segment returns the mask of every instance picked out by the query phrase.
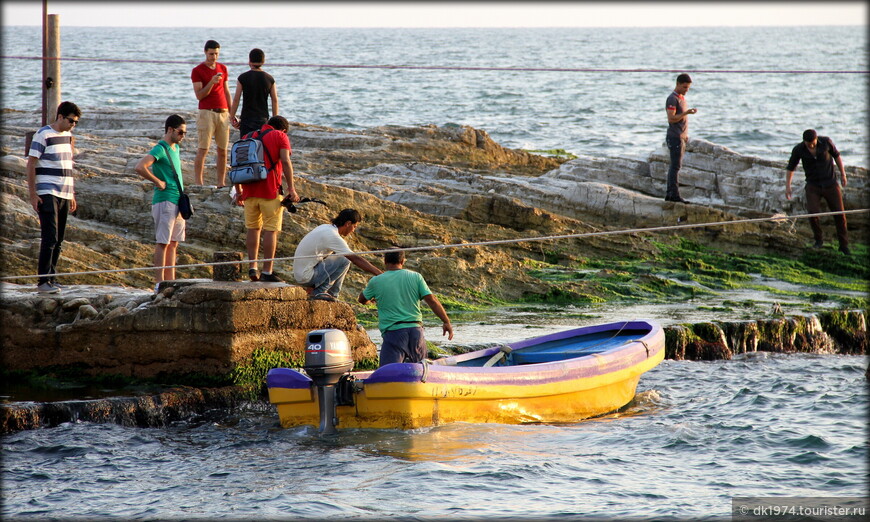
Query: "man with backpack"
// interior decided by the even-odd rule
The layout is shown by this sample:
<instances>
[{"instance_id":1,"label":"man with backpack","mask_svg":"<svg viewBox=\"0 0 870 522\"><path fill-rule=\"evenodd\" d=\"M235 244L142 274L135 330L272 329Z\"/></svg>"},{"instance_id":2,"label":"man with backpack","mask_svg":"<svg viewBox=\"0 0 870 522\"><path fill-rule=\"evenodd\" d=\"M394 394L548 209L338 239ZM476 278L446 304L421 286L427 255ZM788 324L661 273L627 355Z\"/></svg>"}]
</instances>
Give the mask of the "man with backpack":
<instances>
[{"instance_id":1,"label":"man with backpack","mask_svg":"<svg viewBox=\"0 0 870 522\"><path fill-rule=\"evenodd\" d=\"M298 202L300 199L294 188L293 169L290 159L291 147L288 135L289 123L287 119L281 116L274 116L258 130L246 135L243 139L253 138L262 141L263 160L268 173L265 179L260 179L245 183L236 183L234 203L245 208L246 238L247 255L250 262L248 274L251 281L272 282L283 282L273 272L273 259L277 250L278 235L282 228L283 209L281 192L282 180L287 181L287 192L292 202ZM258 273L258 253L262 234L264 260L262 272Z\"/></svg>"}]
</instances>

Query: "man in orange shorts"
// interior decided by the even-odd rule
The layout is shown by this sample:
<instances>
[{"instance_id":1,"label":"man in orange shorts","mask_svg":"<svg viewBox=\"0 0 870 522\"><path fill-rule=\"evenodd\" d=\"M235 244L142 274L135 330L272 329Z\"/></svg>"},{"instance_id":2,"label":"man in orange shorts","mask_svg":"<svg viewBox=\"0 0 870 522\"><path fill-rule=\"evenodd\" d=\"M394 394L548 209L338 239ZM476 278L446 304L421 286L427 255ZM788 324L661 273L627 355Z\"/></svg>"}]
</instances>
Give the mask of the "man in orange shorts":
<instances>
[{"instance_id":1,"label":"man in orange shorts","mask_svg":"<svg viewBox=\"0 0 870 522\"><path fill-rule=\"evenodd\" d=\"M288 193L291 201L298 202L300 199L294 188L293 169L290 159L291 147L288 135L289 123L287 119L281 116L273 116L262 128L243 137L257 137L263 142L264 162L269 174L266 179L245 184L235 184L237 195L234 200L236 204L245 207L246 237L247 256L250 262L248 274L251 281L272 282L283 282L273 272L273 260L277 247L278 235L282 228L283 209L280 191L282 180L286 180ZM257 262L262 231L264 260L262 272L258 274Z\"/></svg>"}]
</instances>

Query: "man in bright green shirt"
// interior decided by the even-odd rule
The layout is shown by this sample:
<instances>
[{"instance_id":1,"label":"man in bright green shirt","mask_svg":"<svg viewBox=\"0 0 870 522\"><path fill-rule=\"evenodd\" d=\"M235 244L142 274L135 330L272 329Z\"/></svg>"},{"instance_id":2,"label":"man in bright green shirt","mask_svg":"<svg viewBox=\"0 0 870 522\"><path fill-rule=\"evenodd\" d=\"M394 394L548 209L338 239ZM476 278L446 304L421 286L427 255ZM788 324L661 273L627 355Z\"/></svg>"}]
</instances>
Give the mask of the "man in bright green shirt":
<instances>
[{"instance_id":1,"label":"man in bright green shirt","mask_svg":"<svg viewBox=\"0 0 870 522\"><path fill-rule=\"evenodd\" d=\"M167 118L164 126L165 132L163 138L137 163L135 170L141 177L154 185L154 193L152 199L152 216L155 224L156 240L153 261L155 268L155 291L159 288L159 284L165 280L174 280L178 243L185 241L186 231L185 220L179 215L178 204L183 185L179 147L187 131L185 120L180 115L173 114Z\"/></svg>"},{"instance_id":2,"label":"man in bright green shirt","mask_svg":"<svg viewBox=\"0 0 870 522\"><path fill-rule=\"evenodd\" d=\"M383 340L380 352L380 367L390 363L404 362L417 363L426 358L428 352L422 326L422 314L419 301L424 301L442 322L443 335L447 335L450 341L453 337L453 329L445 310L419 273L403 268L405 256L403 251L392 251L384 254L386 272L372 278L357 299L362 305L374 300L378 309L379 325Z\"/></svg>"}]
</instances>

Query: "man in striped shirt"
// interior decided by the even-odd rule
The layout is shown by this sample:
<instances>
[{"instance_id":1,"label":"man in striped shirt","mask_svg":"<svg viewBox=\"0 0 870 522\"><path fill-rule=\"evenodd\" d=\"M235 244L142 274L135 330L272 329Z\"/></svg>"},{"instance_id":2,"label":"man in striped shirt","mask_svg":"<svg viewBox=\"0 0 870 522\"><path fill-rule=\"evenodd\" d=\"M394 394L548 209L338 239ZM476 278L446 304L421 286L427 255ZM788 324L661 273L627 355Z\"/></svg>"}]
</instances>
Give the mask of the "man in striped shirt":
<instances>
[{"instance_id":1,"label":"man in striped shirt","mask_svg":"<svg viewBox=\"0 0 870 522\"><path fill-rule=\"evenodd\" d=\"M26 168L30 201L39 218L41 230L41 242L38 263L38 278L37 288L40 293L58 293L63 286L58 284L54 276L62 245L68 213L75 212L77 206L74 190L74 167L71 129L77 124L82 113L74 103L66 101L59 105L55 121L37 131L33 137L28 156Z\"/></svg>"}]
</instances>

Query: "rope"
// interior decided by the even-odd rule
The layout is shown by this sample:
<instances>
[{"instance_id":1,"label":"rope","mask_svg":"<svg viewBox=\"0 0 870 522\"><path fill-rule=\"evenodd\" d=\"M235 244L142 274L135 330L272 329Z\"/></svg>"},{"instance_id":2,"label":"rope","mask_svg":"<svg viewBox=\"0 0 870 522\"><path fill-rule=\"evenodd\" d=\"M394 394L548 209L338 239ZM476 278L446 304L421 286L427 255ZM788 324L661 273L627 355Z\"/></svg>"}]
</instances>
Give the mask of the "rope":
<instances>
[{"instance_id":1,"label":"rope","mask_svg":"<svg viewBox=\"0 0 870 522\"><path fill-rule=\"evenodd\" d=\"M862 70L813 70L803 69L781 70L745 69L697 69L691 70L679 69L633 68L620 69L616 68L512 67L414 65L368 64L314 64L292 63L270 63L268 67L309 68L367 69L412 70L435 70L521 72L567 72L590 73L679 73L683 72L741 74L868 74L870 71ZM113 58L57 57L22 56L10 56L2 55L2 59L33 60L49 60L91 62L168 64L195 66L198 62L175 60L153 60ZM247 66L248 62L221 62L225 65L238 66Z\"/></svg>"},{"instance_id":2,"label":"rope","mask_svg":"<svg viewBox=\"0 0 870 522\"><path fill-rule=\"evenodd\" d=\"M788 216L784 214L776 214L769 217L707 223L675 225L607 231L511 239L505 240L497 240L416 247L394 248L356 252L348 254L329 254L335 256L382 254L388 252L402 251L406 252L497 245L516 243L616 235L656 232L674 230L771 221L778 222L807 218L863 213L870 212L870 209L858 209L792 216ZM248 263L252 261L245 260L241 261L227 261L156 267L141 267L48 274L0 277L0 281L46 277L61 277L79 275L88 275L153 270L165 268L190 268ZM309 255L260 259L255 260L259 263L267 261L284 261L323 257L319 255Z\"/></svg>"}]
</instances>

